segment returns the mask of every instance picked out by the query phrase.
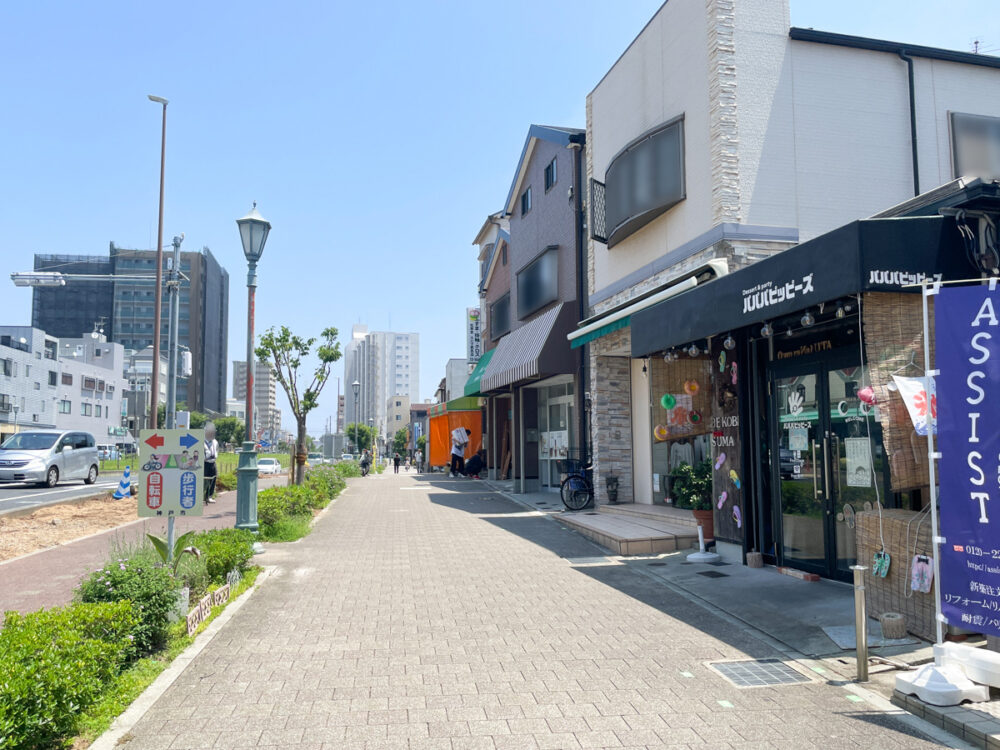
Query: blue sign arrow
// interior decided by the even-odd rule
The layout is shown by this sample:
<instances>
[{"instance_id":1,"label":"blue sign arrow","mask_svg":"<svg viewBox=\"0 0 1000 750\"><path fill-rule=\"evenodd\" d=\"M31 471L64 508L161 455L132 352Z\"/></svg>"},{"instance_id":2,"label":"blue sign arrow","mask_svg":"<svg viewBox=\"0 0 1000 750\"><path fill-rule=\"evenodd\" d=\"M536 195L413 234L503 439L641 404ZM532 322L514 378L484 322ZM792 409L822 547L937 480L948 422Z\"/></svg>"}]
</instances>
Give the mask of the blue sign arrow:
<instances>
[{"instance_id":1,"label":"blue sign arrow","mask_svg":"<svg viewBox=\"0 0 1000 750\"><path fill-rule=\"evenodd\" d=\"M184 448L189 449L200 442L198 438L190 434L187 434L179 439L180 445Z\"/></svg>"}]
</instances>

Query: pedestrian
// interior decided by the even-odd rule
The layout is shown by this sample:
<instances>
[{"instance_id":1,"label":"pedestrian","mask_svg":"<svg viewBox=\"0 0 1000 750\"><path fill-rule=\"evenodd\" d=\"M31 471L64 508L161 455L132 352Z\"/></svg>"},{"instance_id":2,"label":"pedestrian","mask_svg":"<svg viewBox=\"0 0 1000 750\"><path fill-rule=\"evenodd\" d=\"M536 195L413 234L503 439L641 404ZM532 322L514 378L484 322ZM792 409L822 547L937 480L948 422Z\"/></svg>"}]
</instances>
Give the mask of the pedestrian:
<instances>
[{"instance_id":1,"label":"pedestrian","mask_svg":"<svg viewBox=\"0 0 1000 750\"><path fill-rule=\"evenodd\" d=\"M215 503L214 496L216 491L218 444L216 437L216 428L213 422L206 422L205 427L204 476L204 504Z\"/></svg>"},{"instance_id":2,"label":"pedestrian","mask_svg":"<svg viewBox=\"0 0 1000 750\"><path fill-rule=\"evenodd\" d=\"M452 433L452 441L451 460L449 476L460 476L464 470L464 458L465 450L471 435L471 430L464 428L456 428Z\"/></svg>"},{"instance_id":3,"label":"pedestrian","mask_svg":"<svg viewBox=\"0 0 1000 750\"><path fill-rule=\"evenodd\" d=\"M397 474L399 473L399 468L401 460L400 454L398 452L394 454L393 462L394 468L394 473Z\"/></svg>"},{"instance_id":4,"label":"pedestrian","mask_svg":"<svg viewBox=\"0 0 1000 750\"><path fill-rule=\"evenodd\" d=\"M369 471L371 464L371 457L368 450L364 449L361 456L360 465L363 477L367 475Z\"/></svg>"}]
</instances>

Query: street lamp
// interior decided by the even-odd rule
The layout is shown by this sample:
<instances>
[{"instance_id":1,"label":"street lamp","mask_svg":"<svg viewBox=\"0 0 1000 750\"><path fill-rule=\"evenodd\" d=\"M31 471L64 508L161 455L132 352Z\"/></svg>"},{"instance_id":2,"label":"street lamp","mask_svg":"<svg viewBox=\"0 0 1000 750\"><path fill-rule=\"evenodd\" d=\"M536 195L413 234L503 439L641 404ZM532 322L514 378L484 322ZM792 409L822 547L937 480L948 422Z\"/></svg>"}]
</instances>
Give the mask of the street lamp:
<instances>
[{"instance_id":1,"label":"street lamp","mask_svg":"<svg viewBox=\"0 0 1000 750\"><path fill-rule=\"evenodd\" d=\"M153 360L154 364L151 387L153 403L151 411L149 428L155 430L157 425L159 382L160 331L161 327L162 297L162 261L164 197L165 149L166 115L168 100L158 96L148 95L148 100L162 105L161 150L158 226L156 253L156 263L154 304Z\"/></svg>"},{"instance_id":2,"label":"street lamp","mask_svg":"<svg viewBox=\"0 0 1000 750\"><path fill-rule=\"evenodd\" d=\"M374 421L372 417L368 417L368 422L373 445L372 444L373 451L372 449L373 459L376 455L377 451L377 446L375 438L373 425Z\"/></svg>"},{"instance_id":3,"label":"street lamp","mask_svg":"<svg viewBox=\"0 0 1000 750\"><path fill-rule=\"evenodd\" d=\"M12 403L12 408L14 415L14 435L19 431L18 424L18 414L20 407L16 403Z\"/></svg>"},{"instance_id":4,"label":"street lamp","mask_svg":"<svg viewBox=\"0 0 1000 750\"><path fill-rule=\"evenodd\" d=\"M262 254L271 226L257 211L255 202L247 215L237 220L244 253L248 263L248 316L246 372L246 438L241 450L237 472L237 513L236 528L243 528L258 533L257 510L257 493L258 477L257 458L253 436L254 364L253 358L255 293L257 283L256 266Z\"/></svg>"},{"instance_id":5,"label":"street lamp","mask_svg":"<svg viewBox=\"0 0 1000 750\"><path fill-rule=\"evenodd\" d=\"M354 444L355 452L360 454L358 428L360 424L359 405L359 398L360 384L357 379L352 383L352 387L355 399L355 423Z\"/></svg>"}]
</instances>

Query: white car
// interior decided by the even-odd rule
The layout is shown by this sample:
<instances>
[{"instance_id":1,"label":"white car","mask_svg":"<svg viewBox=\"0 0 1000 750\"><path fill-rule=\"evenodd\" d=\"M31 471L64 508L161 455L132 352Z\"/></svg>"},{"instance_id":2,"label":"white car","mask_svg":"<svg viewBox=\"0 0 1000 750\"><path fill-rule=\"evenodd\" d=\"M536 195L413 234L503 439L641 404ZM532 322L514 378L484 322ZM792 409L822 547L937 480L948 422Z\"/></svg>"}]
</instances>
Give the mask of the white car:
<instances>
[{"instance_id":1,"label":"white car","mask_svg":"<svg viewBox=\"0 0 1000 750\"><path fill-rule=\"evenodd\" d=\"M274 475L282 473L282 468L278 460L273 458L260 458L257 463L258 465L258 475Z\"/></svg>"}]
</instances>

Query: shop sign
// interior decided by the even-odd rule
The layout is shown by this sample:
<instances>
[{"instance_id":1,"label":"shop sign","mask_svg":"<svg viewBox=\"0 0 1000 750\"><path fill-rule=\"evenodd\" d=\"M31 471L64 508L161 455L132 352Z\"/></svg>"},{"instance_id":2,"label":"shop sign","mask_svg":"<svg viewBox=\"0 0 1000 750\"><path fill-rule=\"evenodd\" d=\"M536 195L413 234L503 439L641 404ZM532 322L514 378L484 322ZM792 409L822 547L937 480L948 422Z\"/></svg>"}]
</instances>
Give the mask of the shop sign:
<instances>
[{"instance_id":1,"label":"shop sign","mask_svg":"<svg viewBox=\"0 0 1000 750\"><path fill-rule=\"evenodd\" d=\"M803 297L814 292L813 279L815 274L811 273L798 279L783 282L765 281L751 288L743 290L743 314L768 308L799 297Z\"/></svg>"},{"instance_id":2,"label":"shop sign","mask_svg":"<svg viewBox=\"0 0 1000 750\"><path fill-rule=\"evenodd\" d=\"M470 365L477 363L482 355L481 322L480 308L467 308L466 313L467 343L467 360Z\"/></svg>"},{"instance_id":3,"label":"shop sign","mask_svg":"<svg viewBox=\"0 0 1000 750\"><path fill-rule=\"evenodd\" d=\"M935 301L936 348L938 372L938 431L940 439L940 532L944 542L939 546L942 612L948 623L1000 637L1000 538L996 526L1000 521L1000 488L1000 432L993 428L1000 422L1000 291L983 286L941 289Z\"/></svg>"},{"instance_id":4,"label":"shop sign","mask_svg":"<svg viewBox=\"0 0 1000 750\"><path fill-rule=\"evenodd\" d=\"M896 270L882 270L870 269L868 283L869 287L886 286L901 287L918 285L928 281L941 281L943 277L942 273L927 274L920 272L915 272Z\"/></svg>"},{"instance_id":5,"label":"shop sign","mask_svg":"<svg viewBox=\"0 0 1000 750\"><path fill-rule=\"evenodd\" d=\"M776 359L787 359L829 351L833 350L833 342L828 339L805 344L803 344L792 350L784 351L780 350L776 351Z\"/></svg>"}]
</instances>

